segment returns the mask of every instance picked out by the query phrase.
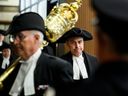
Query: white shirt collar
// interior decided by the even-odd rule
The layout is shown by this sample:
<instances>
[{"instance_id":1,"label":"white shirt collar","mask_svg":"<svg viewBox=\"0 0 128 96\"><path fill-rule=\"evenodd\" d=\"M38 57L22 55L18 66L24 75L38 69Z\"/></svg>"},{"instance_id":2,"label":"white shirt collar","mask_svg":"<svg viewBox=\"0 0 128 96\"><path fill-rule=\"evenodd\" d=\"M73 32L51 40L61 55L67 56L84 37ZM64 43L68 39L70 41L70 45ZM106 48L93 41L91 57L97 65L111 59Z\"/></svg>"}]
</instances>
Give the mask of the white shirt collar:
<instances>
[{"instance_id":1,"label":"white shirt collar","mask_svg":"<svg viewBox=\"0 0 128 96\"><path fill-rule=\"evenodd\" d=\"M6 66L9 66L10 62L9 58L11 57L6 58L4 57L3 56L3 60L1 68L4 69L6 69Z\"/></svg>"},{"instance_id":2,"label":"white shirt collar","mask_svg":"<svg viewBox=\"0 0 128 96\"><path fill-rule=\"evenodd\" d=\"M86 67L84 63L84 59L82 55L82 54L79 56L72 56L73 62L73 79L76 80L80 80L80 74L83 78L84 79L88 78L88 75Z\"/></svg>"},{"instance_id":3,"label":"white shirt collar","mask_svg":"<svg viewBox=\"0 0 128 96\"><path fill-rule=\"evenodd\" d=\"M83 57L82 54L82 53L78 56L73 55L73 57L80 58L78 57Z\"/></svg>"},{"instance_id":4,"label":"white shirt collar","mask_svg":"<svg viewBox=\"0 0 128 96\"><path fill-rule=\"evenodd\" d=\"M38 49L36 53L34 53L27 61L21 62L23 63L20 68L22 67L23 69L23 66L26 70L25 71L25 75L22 75L23 73L19 71L14 83L9 93L10 95L14 96L16 94L17 96L20 92L23 86L24 88L24 90L25 96L30 95L31 95L35 94L34 81L34 70L36 66L37 62L38 59L41 54L41 49ZM19 79L20 78L22 79Z\"/></svg>"},{"instance_id":5,"label":"white shirt collar","mask_svg":"<svg viewBox=\"0 0 128 96\"><path fill-rule=\"evenodd\" d=\"M4 45L3 44L3 42L0 42L0 46Z\"/></svg>"}]
</instances>

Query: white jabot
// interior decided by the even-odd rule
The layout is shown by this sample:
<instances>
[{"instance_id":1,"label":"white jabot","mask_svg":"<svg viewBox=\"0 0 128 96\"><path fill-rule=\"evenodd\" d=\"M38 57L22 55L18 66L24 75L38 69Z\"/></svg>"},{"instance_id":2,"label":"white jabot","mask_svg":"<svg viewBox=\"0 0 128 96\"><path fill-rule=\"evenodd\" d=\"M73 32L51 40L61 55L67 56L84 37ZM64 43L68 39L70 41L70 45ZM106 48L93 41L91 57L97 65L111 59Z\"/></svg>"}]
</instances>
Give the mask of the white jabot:
<instances>
[{"instance_id":1,"label":"white jabot","mask_svg":"<svg viewBox=\"0 0 128 96\"><path fill-rule=\"evenodd\" d=\"M7 65L8 67L10 62L9 59L10 58L7 58L3 57L3 60L1 68L4 69L6 69Z\"/></svg>"},{"instance_id":2,"label":"white jabot","mask_svg":"<svg viewBox=\"0 0 128 96\"><path fill-rule=\"evenodd\" d=\"M24 95L27 96L35 94L34 81L34 70L36 66L37 62L38 59L41 54L41 49L37 49L39 50L34 54L26 61L23 62L19 70L18 74L12 87L9 93L11 96L18 96L20 93L23 87L24 87Z\"/></svg>"},{"instance_id":3,"label":"white jabot","mask_svg":"<svg viewBox=\"0 0 128 96\"><path fill-rule=\"evenodd\" d=\"M80 80L80 75L81 75L83 79L88 78L88 75L86 67L84 63L84 59L81 54L79 57L74 56L72 57L73 59L73 79L76 80Z\"/></svg>"},{"instance_id":4,"label":"white jabot","mask_svg":"<svg viewBox=\"0 0 128 96\"><path fill-rule=\"evenodd\" d=\"M3 42L0 42L0 46L4 45L3 44Z\"/></svg>"},{"instance_id":5,"label":"white jabot","mask_svg":"<svg viewBox=\"0 0 128 96\"><path fill-rule=\"evenodd\" d=\"M0 46L4 45L3 44L3 42L0 42ZM0 55L2 52L3 51L0 51Z\"/></svg>"}]
</instances>

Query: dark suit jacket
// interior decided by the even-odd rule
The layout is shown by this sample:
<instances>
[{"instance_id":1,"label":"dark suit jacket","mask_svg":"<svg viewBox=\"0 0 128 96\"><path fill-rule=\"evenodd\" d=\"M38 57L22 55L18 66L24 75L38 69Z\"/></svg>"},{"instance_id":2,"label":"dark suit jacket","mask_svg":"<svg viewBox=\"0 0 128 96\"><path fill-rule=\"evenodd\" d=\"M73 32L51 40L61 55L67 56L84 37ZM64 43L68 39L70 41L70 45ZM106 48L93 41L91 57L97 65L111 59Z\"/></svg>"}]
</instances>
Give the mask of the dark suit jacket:
<instances>
[{"instance_id":1,"label":"dark suit jacket","mask_svg":"<svg viewBox=\"0 0 128 96\"><path fill-rule=\"evenodd\" d=\"M88 77L90 78L86 79L82 79L82 78L79 80L75 80L75 82L74 86L72 90L72 94L74 94L71 96L83 96L84 94L84 85L85 87L87 83L88 83L92 76L95 72L95 71L98 67L98 62L97 58L84 52L82 53L84 54L82 54L84 58L84 62L87 69ZM72 56L71 52L69 52L60 57L65 60L66 60L72 64L72 70L73 68L73 63Z\"/></svg>"},{"instance_id":2,"label":"dark suit jacket","mask_svg":"<svg viewBox=\"0 0 128 96\"><path fill-rule=\"evenodd\" d=\"M128 96L128 62L122 61L110 61L108 62L107 62L103 64L101 64L101 65L96 72L95 71L94 77L90 83L89 82L88 87L85 88L85 92L89 94L84 95L87 96Z\"/></svg>"},{"instance_id":3,"label":"dark suit jacket","mask_svg":"<svg viewBox=\"0 0 128 96\"><path fill-rule=\"evenodd\" d=\"M71 66L68 62L56 57L48 55L49 54L42 53L37 62L37 65L34 72L34 80L36 93L35 96L40 95L38 96L42 96L44 90L42 89L37 88L41 85L51 85L49 86L54 87L57 93L57 96L64 96L62 91L66 91L67 88L68 90L69 84L71 84L73 82L72 77L72 73ZM7 94L10 90L11 87L18 72L19 66L21 65L18 65L9 77L4 81L5 90L3 90L3 94L1 95L0 96L8 96Z\"/></svg>"}]
</instances>

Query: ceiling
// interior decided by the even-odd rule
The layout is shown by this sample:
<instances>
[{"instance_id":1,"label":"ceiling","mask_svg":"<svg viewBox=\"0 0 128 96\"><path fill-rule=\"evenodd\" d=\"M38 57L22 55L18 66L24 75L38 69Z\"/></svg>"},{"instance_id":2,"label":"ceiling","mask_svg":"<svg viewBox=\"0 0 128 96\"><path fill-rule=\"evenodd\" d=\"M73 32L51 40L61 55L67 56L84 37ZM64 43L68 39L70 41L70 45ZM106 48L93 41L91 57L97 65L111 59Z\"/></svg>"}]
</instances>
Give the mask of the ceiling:
<instances>
[{"instance_id":1,"label":"ceiling","mask_svg":"<svg viewBox=\"0 0 128 96\"><path fill-rule=\"evenodd\" d=\"M2 24L6 23L4 24L9 23L10 23L11 19L12 21L13 16L19 13L19 0L0 0L0 24L4 23Z\"/></svg>"}]
</instances>

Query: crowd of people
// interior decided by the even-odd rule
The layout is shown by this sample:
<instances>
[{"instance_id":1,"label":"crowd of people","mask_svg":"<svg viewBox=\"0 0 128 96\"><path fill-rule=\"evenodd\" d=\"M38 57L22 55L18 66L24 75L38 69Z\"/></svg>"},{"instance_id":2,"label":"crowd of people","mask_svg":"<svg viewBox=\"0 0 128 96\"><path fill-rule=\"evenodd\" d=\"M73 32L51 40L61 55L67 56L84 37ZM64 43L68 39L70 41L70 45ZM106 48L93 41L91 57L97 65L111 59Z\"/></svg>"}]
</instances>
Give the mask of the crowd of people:
<instances>
[{"instance_id":1,"label":"crowd of people","mask_svg":"<svg viewBox=\"0 0 128 96\"><path fill-rule=\"evenodd\" d=\"M125 0L91 0L91 6L96 13L96 32L98 48L97 49L97 57L94 56L85 51L86 46L84 42L88 42L93 39L92 34L84 29L75 27L68 31L61 37L55 43L65 43L69 50L68 52L59 57L50 54L42 51L41 47L44 38L46 38L44 21L42 17L37 13L33 12L29 12L23 13L19 15L15 15L7 31L0 30L0 75L5 72L8 67L14 62L15 58L13 57L19 57L21 58L18 62L14 69L4 81L2 81L4 86L0 91L0 96L61 96L96 96L94 95L101 96L128 96L128 80L127 82L128 74L128 58L127 35L127 31L128 15L127 17L128 2ZM5 43L3 38L7 35L10 35L10 43Z\"/></svg>"}]
</instances>

